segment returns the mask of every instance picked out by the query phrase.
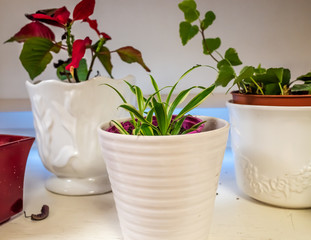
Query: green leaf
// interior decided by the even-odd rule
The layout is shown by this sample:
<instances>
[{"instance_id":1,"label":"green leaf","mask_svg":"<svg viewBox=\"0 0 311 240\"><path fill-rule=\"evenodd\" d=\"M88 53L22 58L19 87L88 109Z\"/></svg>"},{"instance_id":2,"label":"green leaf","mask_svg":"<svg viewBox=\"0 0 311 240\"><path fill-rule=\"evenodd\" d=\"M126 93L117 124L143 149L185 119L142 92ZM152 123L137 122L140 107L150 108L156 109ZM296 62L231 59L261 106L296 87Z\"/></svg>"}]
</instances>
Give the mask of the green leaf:
<instances>
[{"instance_id":1,"label":"green leaf","mask_svg":"<svg viewBox=\"0 0 311 240\"><path fill-rule=\"evenodd\" d=\"M100 50L97 54L97 56L99 60L102 64L107 72L112 79L112 70L113 66L111 62L111 55L109 49L103 46L102 46Z\"/></svg>"},{"instance_id":2,"label":"green leaf","mask_svg":"<svg viewBox=\"0 0 311 240\"><path fill-rule=\"evenodd\" d=\"M159 128L162 135L166 135L167 133L168 128L170 123L168 120L168 119L165 106L164 107L164 103L160 102L157 102L155 98L152 99L153 107L154 107L153 110L154 110L158 125Z\"/></svg>"},{"instance_id":3,"label":"green leaf","mask_svg":"<svg viewBox=\"0 0 311 240\"><path fill-rule=\"evenodd\" d=\"M207 121L203 121L201 122L200 122L192 126L191 128L186 130L182 132L182 134L186 134L196 130L203 124Z\"/></svg>"},{"instance_id":4,"label":"green leaf","mask_svg":"<svg viewBox=\"0 0 311 240\"><path fill-rule=\"evenodd\" d=\"M237 77L236 78L234 84L238 84L242 82L245 79L249 78L253 76L255 70L254 67L250 66L245 66L240 72L239 76Z\"/></svg>"},{"instance_id":5,"label":"green leaf","mask_svg":"<svg viewBox=\"0 0 311 240\"><path fill-rule=\"evenodd\" d=\"M240 60L236 51L234 48L229 48L225 53L225 59L226 59L230 62L232 66L237 66L242 64L241 60Z\"/></svg>"},{"instance_id":6,"label":"green leaf","mask_svg":"<svg viewBox=\"0 0 311 240\"><path fill-rule=\"evenodd\" d=\"M112 85L106 84L102 84L105 85L113 89L120 97L124 103L127 103L126 99L125 99L121 93L114 87Z\"/></svg>"},{"instance_id":7,"label":"green leaf","mask_svg":"<svg viewBox=\"0 0 311 240\"><path fill-rule=\"evenodd\" d=\"M196 2L193 0L183 0L182 2L178 4L178 6L183 13L186 21L191 23L192 22L198 19L200 15L199 11L195 8L197 8Z\"/></svg>"},{"instance_id":8,"label":"green leaf","mask_svg":"<svg viewBox=\"0 0 311 240\"><path fill-rule=\"evenodd\" d=\"M303 75L302 75L297 78L297 80L308 81L310 81L311 79L311 72L308 73Z\"/></svg>"},{"instance_id":9,"label":"green leaf","mask_svg":"<svg viewBox=\"0 0 311 240\"><path fill-rule=\"evenodd\" d=\"M144 101L143 94L141 90L138 86L133 87L135 88L136 96L138 107L139 110L142 115L145 109L144 105Z\"/></svg>"},{"instance_id":10,"label":"green leaf","mask_svg":"<svg viewBox=\"0 0 311 240\"><path fill-rule=\"evenodd\" d=\"M267 95L279 95L281 92L280 88L278 83L267 83L269 84L265 84L264 90L264 94Z\"/></svg>"},{"instance_id":11,"label":"green leaf","mask_svg":"<svg viewBox=\"0 0 311 240\"><path fill-rule=\"evenodd\" d=\"M187 22L181 22L179 26L179 32L181 40L183 45L186 45L188 41L194 37L199 31L199 27L196 25L191 25L191 23Z\"/></svg>"},{"instance_id":12,"label":"green leaf","mask_svg":"<svg viewBox=\"0 0 311 240\"><path fill-rule=\"evenodd\" d=\"M192 87L190 88L189 88L180 92L175 99L170 105L169 108L168 117L171 119L172 116L174 111L178 105L182 103L187 97L188 96L190 91L194 88L196 87Z\"/></svg>"},{"instance_id":13,"label":"green leaf","mask_svg":"<svg viewBox=\"0 0 311 240\"><path fill-rule=\"evenodd\" d=\"M58 67L57 67L56 71L57 75L60 80L64 80L68 79L66 75L67 74L69 76L71 76L70 72L65 69L65 68L67 64L68 63L65 63L63 64Z\"/></svg>"},{"instance_id":14,"label":"green leaf","mask_svg":"<svg viewBox=\"0 0 311 240\"><path fill-rule=\"evenodd\" d=\"M203 47L203 53L208 55L210 54L219 48L221 44L221 42L220 38L209 38L207 39L206 39L202 41Z\"/></svg>"},{"instance_id":15,"label":"green leaf","mask_svg":"<svg viewBox=\"0 0 311 240\"><path fill-rule=\"evenodd\" d=\"M193 109L197 107L203 102L205 101L208 96L212 93L215 88L215 85L212 85L212 86L203 90L193 98L190 101L180 112L176 117L176 119L177 119L186 114Z\"/></svg>"},{"instance_id":16,"label":"green leaf","mask_svg":"<svg viewBox=\"0 0 311 240\"><path fill-rule=\"evenodd\" d=\"M291 89L292 92L306 91L310 92L311 90L311 83L306 83L308 84L295 84Z\"/></svg>"},{"instance_id":17,"label":"green leaf","mask_svg":"<svg viewBox=\"0 0 311 240\"><path fill-rule=\"evenodd\" d=\"M86 59L81 59L79 65L80 66L76 69L79 81L86 81L87 79L88 69Z\"/></svg>"},{"instance_id":18,"label":"green leaf","mask_svg":"<svg viewBox=\"0 0 311 240\"><path fill-rule=\"evenodd\" d=\"M118 49L116 51L122 60L127 63L135 63L135 62L139 64L148 72L150 72L150 70L145 64L143 60L142 55L140 51L130 46L126 46Z\"/></svg>"},{"instance_id":19,"label":"green leaf","mask_svg":"<svg viewBox=\"0 0 311 240\"><path fill-rule=\"evenodd\" d=\"M22 51L20 55L20 60L24 68L25 68L29 75L31 79L33 79L39 75L44 71L46 67L51 61L53 57L51 53L50 52L52 51L56 53L58 53L60 49L60 46L45 38L41 38L36 37L28 39L25 43L24 43Z\"/></svg>"},{"instance_id":20,"label":"green leaf","mask_svg":"<svg viewBox=\"0 0 311 240\"><path fill-rule=\"evenodd\" d=\"M183 117L176 121L174 121L173 120L172 125L171 129L172 127L171 135L178 135L180 133L182 126L183 123L187 116L183 116Z\"/></svg>"},{"instance_id":21,"label":"green leaf","mask_svg":"<svg viewBox=\"0 0 311 240\"><path fill-rule=\"evenodd\" d=\"M204 31L205 30L211 25L212 25L212 24L216 18L216 15L213 13L215 12L209 11L205 14L205 17L203 21L201 23L201 27Z\"/></svg>"},{"instance_id":22,"label":"green leaf","mask_svg":"<svg viewBox=\"0 0 311 240\"><path fill-rule=\"evenodd\" d=\"M118 129L121 134L129 135L129 134L124 128L120 122L113 120L112 121L112 122L117 129Z\"/></svg>"},{"instance_id":23,"label":"green leaf","mask_svg":"<svg viewBox=\"0 0 311 240\"><path fill-rule=\"evenodd\" d=\"M158 101L162 102L160 101L162 101L161 98L160 92L157 84L155 80L151 74L150 77L150 78L156 94L158 99Z\"/></svg>"},{"instance_id":24,"label":"green leaf","mask_svg":"<svg viewBox=\"0 0 311 240\"><path fill-rule=\"evenodd\" d=\"M144 117L133 105L126 103L122 104L119 107L124 109L131 113L132 114L140 121L143 123L144 123L148 124L147 120Z\"/></svg>"},{"instance_id":25,"label":"green leaf","mask_svg":"<svg viewBox=\"0 0 311 240\"><path fill-rule=\"evenodd\" d=\"M166 100L166 104L168 105L170 101L172 95L179 82L189 73L195 69L199 67L210 67L206 65L196 65L194 66L186 71L187 72L183 73L176 83L174 85L170 91L168 95Z\"/></svg>"},{"instance_id":26,"label":"green leaf","mask_svg":"<svg viewBox=\"0 0 311 240\"><path fill-rule=\"evenodd\" d=\"M218 86L226 87L231 80L235 78L235 72L232 66L224 64L220 67L218 75L216 81L215 80L215 85Z\"/></svg>"}]
</instances>

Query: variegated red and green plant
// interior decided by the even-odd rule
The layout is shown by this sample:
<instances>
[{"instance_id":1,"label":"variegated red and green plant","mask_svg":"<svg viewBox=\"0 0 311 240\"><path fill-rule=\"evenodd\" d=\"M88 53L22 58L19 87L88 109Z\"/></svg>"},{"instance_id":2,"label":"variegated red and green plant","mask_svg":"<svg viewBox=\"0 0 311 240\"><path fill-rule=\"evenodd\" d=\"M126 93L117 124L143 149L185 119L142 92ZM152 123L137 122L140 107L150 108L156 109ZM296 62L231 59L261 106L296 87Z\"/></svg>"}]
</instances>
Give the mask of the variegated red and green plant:
<instances>
[{"instance_id":1,"label":"variegated red and green plant","mask_svg":"<svg viewBox=\"0 0 311 240\"><path fill-rule=\"evenodd\" d=\"M107 48L106 43L112 39L107 33L99 31L97 20L89 18L94 13L95 4L95 0L81 0L75 7L71 18L71 14L65 6L60 8L40 10L33 14L27 14L25 15L31 22L22 27L18 33L5 42L16 42L23 43L23 47L19 58L23 66L26 70L32 80L42 73L46 68L48 64L52 61L54 54L58 54L61 50L65 50L68 55L66 59L55 62L54 66L57 70L57 74L59 79L71 82L78 82L87 80L90 78L94 63L97 58L100 61L111 78L112 78L112 70L113 66L111 62L111 53L117 53L124 62L131 63L135 62L141 65L146 71L150 71L144 62L142 58L141 52L133 47L129 46L122 47L112 51ZM83 39L76 39L72 33L72 25L78 21L86 22L91 29L97 33L98 39L94 42L87 36ZM59 39L56 39L55 35L49 26L61 28L65 31ZM88 49L91 55L91 61L88 67L85 55Z\"/></svg>"}]
</instances>

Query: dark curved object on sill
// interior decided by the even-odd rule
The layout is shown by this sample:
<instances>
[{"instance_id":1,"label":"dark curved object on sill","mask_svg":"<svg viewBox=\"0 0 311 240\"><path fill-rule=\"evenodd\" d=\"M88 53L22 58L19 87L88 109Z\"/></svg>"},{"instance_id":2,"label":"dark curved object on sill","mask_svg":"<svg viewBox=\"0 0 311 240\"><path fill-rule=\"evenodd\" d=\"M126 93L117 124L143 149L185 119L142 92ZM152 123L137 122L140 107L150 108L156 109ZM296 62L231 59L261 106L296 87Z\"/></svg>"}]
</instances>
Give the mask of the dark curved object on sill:
<instances>
[{"instance_id":1,"label":"dark curved object on sill","mask_svg":"<svg viewBox=\"0 0 311 240\"><path fill-rule=\"evenodd\" d=\"M24 178L27 159L32 145L35 139L34 137L21 136L9 135L0 135L0 224L1 224L9 220L10 218L23 210L23 200Z\"/></svg>"}]
</instances>

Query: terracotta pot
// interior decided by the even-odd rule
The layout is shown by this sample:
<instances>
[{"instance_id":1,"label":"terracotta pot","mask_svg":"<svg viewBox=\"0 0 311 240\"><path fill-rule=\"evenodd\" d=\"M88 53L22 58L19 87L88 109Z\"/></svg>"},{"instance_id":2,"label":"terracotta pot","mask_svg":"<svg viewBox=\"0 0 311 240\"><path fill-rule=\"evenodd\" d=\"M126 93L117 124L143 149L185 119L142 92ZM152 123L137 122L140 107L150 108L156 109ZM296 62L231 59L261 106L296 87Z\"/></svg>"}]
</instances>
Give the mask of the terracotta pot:
<instances>
[{"instance_id":1,"label":"terracotta pot","mask_svg":"<svg viewBox=\"0 0 311 240\"><path fill-rule=\"evenodd\" d=\"M125 240L157 240L161 239L170 240L207 240L209 229L212 219L217 186L228 135L229 125L226 121L215 118L198 116L201 119L207 121L202 133L170 136L137 136L116 134L103 130L109 128L109 123L103 124L98 133L111 184L122 231Z\"/></svg>"},{"instance_id":2,"label":"terracotta pot","mask_svg":"<svg viewBox=\"0 0 311 240\"><path fill-rule=\"evenodd\" d=\"M235 92L231 92L232 96L233 100L232 98L233 103L251 105L257 105L276 106L311 106L311 95L264 95L246 94L242 94L237 91L233 91Z\"/></svg>"},{"instance_id":3,"label":"terracotta pot","mask_svg":"<svg viewBox=\"0 0 311 240\"><path fill-rule=\"evenodd\" d=\"M23 207L23 190L25 169L28 155L35 138L31 137L22 136L4 135L0 135L0 224L8 220L13 216L22 211Z\"/></svg>"}]
</instances>

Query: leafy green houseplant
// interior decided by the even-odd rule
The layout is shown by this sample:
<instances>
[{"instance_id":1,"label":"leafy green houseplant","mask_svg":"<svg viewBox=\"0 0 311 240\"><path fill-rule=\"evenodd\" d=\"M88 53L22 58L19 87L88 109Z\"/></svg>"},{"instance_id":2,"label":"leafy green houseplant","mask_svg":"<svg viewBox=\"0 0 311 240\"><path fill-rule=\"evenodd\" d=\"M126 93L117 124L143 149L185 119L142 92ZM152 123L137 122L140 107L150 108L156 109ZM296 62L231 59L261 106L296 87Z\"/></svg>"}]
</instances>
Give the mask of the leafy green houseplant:
<instances>
[{"instance_id":1,"label":"leafy green houseplant","mask_svg":"<svg viewBox=\"0 0 311 240\"><path fill-rule=\"evenodd\" d=\"M127 102L126 98L116 90L123 102L119 107L130 112L131 118L108 121L99 126L98 130L99 140L109 176L124 239L161 239L172 240L207 239L213 211L217 185L227 140L229 128L229 124L225 120L204 116L188 116L189 111L200 105L215 89L214 85L207 88L194 86L179 92L174 100L171 99L176 87L185 74L172 86L159 88L155 80L150 77L155 92L149 96L144 96L140 88L131 84L127 84L137 99L137 108ZM191 90L197 88L201 90L180 111L176 112L176 107L185 100ZM165 88L171 88L166 99L162 98L161 91Z\"/></svg>"},{"instance_id":2,"label":"leafy green houseplant","mask_svg":"<svg viewBox=\"0 0 311 240\"><path fill-rule=\"evenodd\" d=\"M90 78L95 60L98 59L112 79L113 66L111 62L111 53L117 53L124 62L131 63L135 62L140 64L146 71L150 71L144 62L140 51L130 46L126 46L110 51L106 45L107 42L111 41L111 37L107 34L99 30L97 20L89 18L94 13L95 4L95 0L82 0L75 6L72 16L65 6L60 8L40 10L33 14L28 14L24 15L32 22L27 24L18 32L5 42L15 42L23 43L23 47L19 58L23 66L32 80L42 73L53 59L53 55L65 51L68 58L61 59L54 63L59 79L71 82L78 82L87 80ZM73 34L74 24L81 21L84 22L93 30L97 33L98 39L93 41L87 36L83 39L76 39ZM63 33L57 40L54 33L49 26L51 26L63 29ZM90 54L91 60L88 66L86 59L86 54L87 50Z\"/></svg>"},{"instance_id":3,"label":"leafy green houseplant","mask_svg":"<svg viewBox=\"0 0 311 240\"><path fill-rule=\"evenodd\" d=\"M226 50L224 55L220 54L218 50L221 45L221 40L219 37L213 38L206 38L206 32L216 19L216 16L213 11L207 11L202 19L199 11L198 11L196 2L193 0L184 0L177 5L184 14L184 21L180 22L179 30L182 44L185 45L194 37L198 34L200 34L202 38L203 53L211 57L216 62L216 67L211 67L219 73L214 85L225 87L229 85L231 90L232 86L237 86L239 93L247 94L266 95L282 95L305 94L311 94L311 72L310 72L299 77L295 80L291 82L291 77L290 70L282 67L278 68L264 68L259 65L258 67L248 66L244 66L239 73L236 73L235 67L240 66L242 62L239 57L237 52L233 47ZM303 82L303 84L296 84L299 80Z\"/></svg>"},{"instance_id":4,"label":"leafy green houseplant","mask_svg":"<svg viewBox=\"0 0 311 240\"><path fill-rule=\"evenodd\" d=\"M123 123L113 120L114 126L108 130L114 132L116 132L128 135L156 136L163 135L175 135L199 132L202 127L203 121L187 115L188 112L197 107L206 100L209 95L213 92L215 85L205 88L201 86L194 86L180 92L177 96L174 101L171 102L171 98L178 84L182 78L196 67L194 67L183 74L177 82L172 86L170 86L171 89L166 99L162 99L161 94L161 90L170 87L168 86L160 89L152 76L150 76L151 82L155 92L147 98L143 95L142 91L139 87L126 82L132 92L135 96L138 104L138 108L128 103L127 101L117 89L107 83L106 85L114 89L122 99L123 103L119 107L124 109L129 112L131 116L131 120ZM196 87L202 90L187 103L187 104L178 114L174 115L174 112L179 105L187 98L191 90L195 89Z\"/></svg>"},{"instance_id":5,"label":"leafy green houseplant","mask_svg":"<svg viewBox=\"0 0 311 240\"><path fill-rule=\"evenodd\" d=\"M201 21L195 0L184 0L178 5L185 15L185 21L180 23L180 36L184 45L196 35L200 33L202 37L203 52L216 62L216 67L213 67L218 73L215 85L224 87L229 86L229 90L234 86L238 87L238 92L232 92L233 99L227 102L231 127L231 134L232 138L231 145L234 156L237 186L247 195L262 202L281 207L290 208L309 208L311 205L309 200L311 195L310 169L311 164L310 159L311 150L308 146L311 140L310 134L311 130L311 73L304 74L292 82L289 68L270 68L266 69L261 67L246 66L237 74L234 68L241 65L242 63L235 49L230 47L223 56L218 51L221 44L220 38L206 38L206 30L211 26L215 19L215 14L209 10Z\"/></svg>"}]
</instances>

